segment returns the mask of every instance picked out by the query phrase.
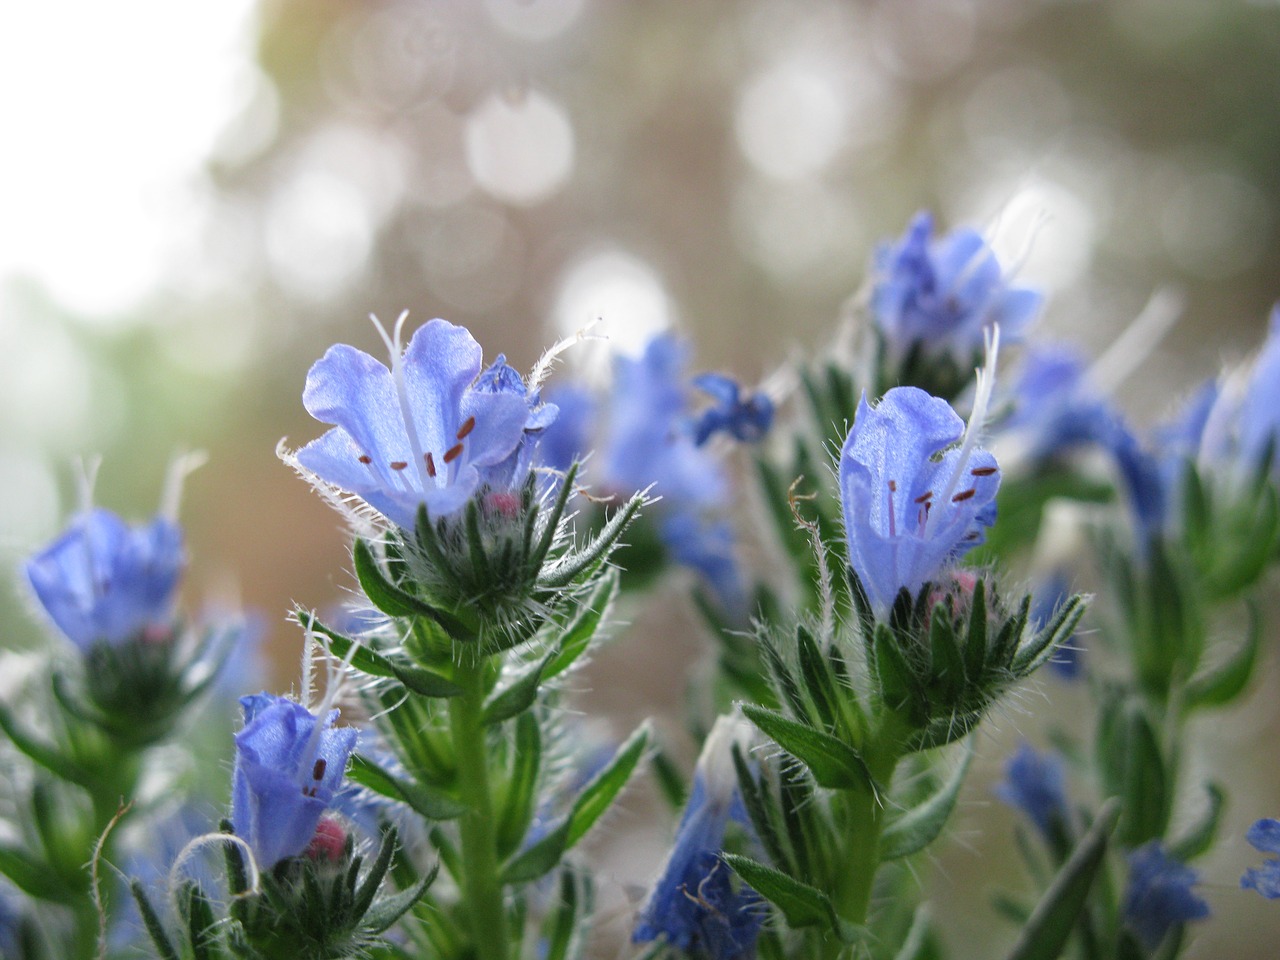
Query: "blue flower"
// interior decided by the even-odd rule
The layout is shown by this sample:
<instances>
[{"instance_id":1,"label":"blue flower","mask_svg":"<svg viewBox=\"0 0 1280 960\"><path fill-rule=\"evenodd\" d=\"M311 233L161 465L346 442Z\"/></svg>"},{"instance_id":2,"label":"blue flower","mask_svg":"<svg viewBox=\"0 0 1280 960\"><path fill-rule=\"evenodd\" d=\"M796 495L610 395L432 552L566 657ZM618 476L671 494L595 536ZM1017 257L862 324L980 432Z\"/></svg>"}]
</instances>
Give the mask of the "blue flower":
<instances>
[{"instance_id":1,"label":"blue flower","mask_svg":"<svg viewBox=\"0 0 1280 960\"><path fill-rule=\"evenodd\" d=\"M481 393L500 394L523 399L527 406L528 415L524 425L524 435L514 450L505 460L481 470L481 483L493 490L509 490L522 484L532 467L537 446L544 431L557 420L558 409L554 404L542 403L538 390L529 390L520 374L506 362L505 355L500 354L493 364L480 374L474 385L474 390Z\"/></svg>"},{"instance_id":2,"label":"blue flower","mask_svg":"<svg viewBox=\"0 0 1280 960\"><path fill-rule=\"evenodd\" d=\"M1122 909L1124 922L1148 950L1155 950L1170 930L1177 925L1209 917L1209 906L1190 889L1199 881L1198 872L1166 854L1159 841L1152 840L1128 854L1129 874Z\"/></svg>"},{"instance_id":3,"label":"blue flower","mask_svg":"<svg viewBox=\"0 0 1280 960\"><path fill-rule=\"evenodd\" d=\"M732 743L744 733L741 717L720 717L708 738L696 768L692 790L666 865L638 917L632 942L648 942L662 938L667 944L701 960L750 960L755 954L755 943L763 917L763 903L757 893L740 883L735 889L732 872L721 859L726 828L731 819L745 821L730 752Z\"/></svg>"},{"instance_id":4,"label":"blue flower","mask_svg":"<svg viewBox=\"0 0 1280 960\"><path fill-rule=\"evenodd\" d=\"M299 855L308 847L324 814L342 784L346 766L357 739L355 728L332 728L339 711L333 710L320 720L303 706L286 698L262 693L241 698L246 725L235 737L236 750L231 817L235 833L248 843L260 868L269 869L287 857Z\"/></svg>"},{"instance_id":5,"label":"blue flower","mask_svg":"<svg viewBox=\"0 0 1280 960\"><path fill-rule=\"evenodd\" d=\"M136 638L163 638L169 635L176 589L185 563L181 531L175 523L160 515L144 526L131 527L114 514L101 508L80 513L54 542L26 562L24 570L37 598L53 622L72 642L85 651L101 641L115 646Z\"/></svg>"},{"instance_id":6,"label":"blue flower","mask_svg":"<svg viewBox=\"0 0 1280 960\"><path fill-rule=\"evenodd\" d=\"M575 385L564 385L548 391L548 402L554 403L558 410L557 419L543 431L537 450L538 461L545 466L562 473L568 470L575 460L579 461L591 451L593 445L592 438L597 412L597 401L589 390Z\"/></svg>"},{"instance_id":7,"label":"blue flower","mask_svg":"<svg viewBox=\"0 0 1280 960\"><path fill-rule=\"evenodd\" d=\"M681 565L695 570L703 577L724 612L736 615L744 613L746 608L746 595L736 554L733 529L726 520L707 517L689 511L678 511L662 518L659 531L672 558Z\"/></svg>"},{"instance_id":8,"label":"blue flower","mask_svg":"<svg viewBox=\"0 0 1280 960\"><path fill-rule=\"evenodd\" d=\"M403 316L391 348L391 370L367 354L345 344L335 345L310 369L302 398L309 414L335 427L297 452L296 463L319 479L362 499L394 524L412 529L421 503L434 517L447 516L462 507L485 481L486 473L508 461L525 440L526 430L537 417L524 388L510 389L501 368L480 384L482 350L466 329L435 319L417 329L402 355L398 345Z\"/></svg>"},{"instance_id":9,"label":"blue flower","mask_svg":"<svg viewBox=\"0 0 1280 960\"><path fill-rule=\"evenodd\" d=\"M995 786L994 793L1001 801L1025 814L1047 840L1052 840L1056 831L1066 822L1068 811L1062 764L1055 755L1038 753L1025 740L1005 765L1005 780Z\"/></svg>"},{"instance_id":10,"label":"blue flower","mask_svg":"<svg viewBox=\"0 0 1280 960\"><path fill-rule=\"evenodd\" d=\"M903 587L914 594L958 557L983 539L983 530L995 521L995 497L1001 477L993 455L972 445L972 434L948 403L912 386L891 389L874 408L863 395L853 426L843 446L838 470L849 557L877 616L886 613ZM965 434L965 444L948 451Z\"/></svg>"},{"instance_id":11,"label":"blue flower","mask_svg":"<svg viewBox=\"0 0 1280 960\"><path fill-rule=\"evenodd\" d=\"M958 228L940 240L933 239L933 217L927 212L920 212L897 243L880 245L874 257L870 308L875 325L885 339L892 359L899 362L917 345L928 355L949 354L963 364L982 351L985 330L998 322L1005 343L1017 343L1040 309L1044 296L1034 289L1012 286L986 240L971 228Z\"/></svg>"},{"instance_id":12,"label":"blue flower","mask_svg":"<svg viewBox=\"0 0 1280 960\"><path fill-rule=\"evenodd\" d=\"M715 399L715 404L701 413L693 422L694 445L701 446L717 432L724 432L742 442L754 443L762 439L772 425L774 406L769 397L759 390L743 397L739 384L730 377L714 373L705 373L694 378L693 385Z\"/></svg>"},{"instance_id":13,"label":"blue flower","mask_svg":"<svg viewBox=\"0 0 1280 960\"><path fill-rule=\"evenodd\" d=\"M710 451L697 447L686 426L690 395L685 379L687 347L672 334L662 334L649 342L641 359L618 356L614 364L614 383L605 420L609 432L603 449L602 466L604 481L612 491L627 494L653 486L654 494L683 505L713 506L721 502L728 486L720 463Z\"/></svg>"},{"instance_id":14,"label":"blue flower","mask_svg":"<svg viewBox=\"0 0 1280 960\"><path fill-rule=\"evenodd\" d=\"M1273 858L1265 861L1262 867L1248 869L1240 880L1242 889L1252 889L1268 899L1280 898L1280 859ZM1280 854L1280 821L1266 817L1254 823L1247 832L1246 839L1259 852Z\"/></svg>"}]
</instances>

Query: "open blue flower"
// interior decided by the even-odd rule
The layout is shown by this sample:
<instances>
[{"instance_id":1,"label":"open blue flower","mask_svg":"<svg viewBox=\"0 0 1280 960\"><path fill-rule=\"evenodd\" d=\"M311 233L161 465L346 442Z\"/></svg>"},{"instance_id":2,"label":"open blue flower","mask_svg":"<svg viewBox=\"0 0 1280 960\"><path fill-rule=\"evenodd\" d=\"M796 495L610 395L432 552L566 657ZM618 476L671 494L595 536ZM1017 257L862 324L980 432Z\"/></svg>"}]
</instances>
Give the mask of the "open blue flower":
<instances>
[{"instance_id":1,"label":"open blue flower","mask_svg":"<svg viewBox=\"0 0 1280 960\"><path fill-rule=\"evenodd\" d=\"M726 829L731 818L745 823L745 813L739 794L730 750L734 741L743 733L741 717L720 717L708 738L696 768L692 790L667 863L638 917L632 942L648 942L661 938L672 947L700 960L750 960L755 954L755 944L763 917L761 897L748 887L734 883L732 872L721 859Z\"/></svg>"},{"instance_id":2,"label":"open blue flower","mask_svg":"<svg viewBox=\"0 0 1280 960\"><path fill-rule=\"evenodd\" d=\"M1265 898L1272 899L1280 898L1280 858L1273 858L1265 861L1262 867L1248 869L1242 877L1240 882L1243 889L1253 889ZM1280 854L1280 821L1268 817L1257 821L1249 829L1246 835L1248 841L1257 851L1265 853Z\"/></svg>"},{"instance_id":3,"label":"open blue flower","mask_svg":"<svg viewBox=\"0 0 1280 960\"><path fill-rule=\"evenodd\" d=\"M260 868L269 869L285 858L301 854L312 840L322 815L330 806L343 781L346 765L358 739L355 728L333 728L338 713L336 709L319 719L303 706L286 698L262 693L241 698L245 725L235 737L236 752L231 815L234 832L248 843Z\"/></svg>"},{"instance_id":4,"label":"open blue flower","mask_svg":"<svg viewBox=\"0 0 1280 960\"><path fill-rule=\"evenodd\" d=\"M882 244L875 253L870 303L873 320L895 360L901 360L916 344L928 355L949 354L963 364L982 351L985 330L998 323L1005 343L1017 343L1034 320L1044 296L1034 289L1012 286L985 238L971 228L958 228L942 239L933 239L933 217L927 212L920 212L897 243Z\"/></svg>"},{"instance_id":5,"label":"open blue flower","mask_svg":"<svg viewBox=\"0 0 1280 960\"><path fill-rule=\"evenodd\" d=\"M425 503L431 516L447 516L462 507L486 480L486 472L498 468L518 451L535 416L525 389L508 389L500 369L485 383L477 383L482 363L482 350L466 329L437 319L418 328L402 355L398 348L400 324L392 351L392 369L362 351L343 344L332 346L309 372L302 400L309 414L335 427L297 452L297 463L324 482L356 495L398 526L413 528L419 506Z\"/></svg>"},{"instance_id":6,"label":"open blue flower","mask_svg":"<svg viewBox=\"0 0 1280 960\"><path fill-rule=\"evenodd\" d=\"M147 635L167 636L171 626L175 593L185 562L181 530L171 520L160 515L144 526L132 527L108 510L97 508L79 514L53 543L27 561L24 570L37 598L55 625L83 651L100 642L116 645Z\"/></svg>"},{"instance_id":7,"label":"open blue flower","mask_svg":"<svg viewBox=\"0 0 1280 960\"><path fill-rule=\"evenodd\" d=\"M1026 815L1046 839L1052 840L1055 830L1066 821L1068 811L1062 764L1053 754L1041 754L1024 741L1005 765L1005 779L994 787L995 795L1002 801Z\"/></svg>"},{"instance_id":8,"label":"open blue flower","mask_svg":"<svg viewBox=\"0 0 1280 960\"><path fill-rule=\"evenodd\" d=\"M946 402L912 386L891 389L874 408L862 397L854 424L843 446L838 468L849 559L877 615L886 613L903 587L914 595L926 582L934 581L945 567L983 539L983 530L995 521L995 497L1001 477L994 456L967 443L949 450L965 434L965 424Z\"/></svg>"},{"instance_id":9,"label":"open blue flower","mask_svg":"<svg viewBox=\"0 0 1280 960\"><path fill-rule=\"evenodd\" d=\"M1147 950L1155 950L1168 932L1177 925L1209 917L1209 906L1190 889L1200 880L1197 872L1166 853L1160 842L1152 840L1128 854L1129 874L1122 909L1123 920Z\"/></svg>"},{"instance_id":10,"label":"open blue flower","mask_svg":"<svg viewBox=\"0 0 1280 960\"><path fill-rule=\"evenodd\" d=\"M744 395L738 383L730 377L715 373L705 373L694 378L693 385L713 398L715 403L700 414L693 423L694 445L701 446L717 432L726 433L742 442L753 443L762 439L771 427L775 406L765 393L757 391Z\"/></svg>"}]
</instances>

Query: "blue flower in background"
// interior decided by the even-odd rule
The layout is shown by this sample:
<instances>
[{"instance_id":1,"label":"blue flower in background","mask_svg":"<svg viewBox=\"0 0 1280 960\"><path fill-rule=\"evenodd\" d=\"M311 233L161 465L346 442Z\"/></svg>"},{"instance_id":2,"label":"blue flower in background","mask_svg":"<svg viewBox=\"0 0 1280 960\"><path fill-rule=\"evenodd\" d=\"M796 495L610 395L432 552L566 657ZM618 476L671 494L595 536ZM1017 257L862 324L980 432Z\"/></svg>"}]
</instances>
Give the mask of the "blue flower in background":
<instances>
[{"instance_id":1,"label":"blue flower in background","mask_svg":"<svg viewBox=\"0 0 1280 960\"><path fill-rule=\"evenodd\" d=\"M1129 874L1122 907L1123 920L1147 950L1155 950L1168 932L1176 925L1209 917L1209 906L1190 889L1199 881L1198 872L1166 854L1159 841L1152 840L1128 854Z\"/></svg>"},{"instance_id":2,"label":"blue flower in background","mask_svg":"<svg viewBox=\"0 0 1280 960\"><path fill-rule=\"evenodd\" d=\"M1038 313L1044 297L1038 290L1012 286L986 240L975 230L960 227L941 239L933 239L933 217L927 212L920 212L897 243L880 244L873 259L870 304L873 321L884 338L895 361L900 360L918 343L928 355L947 353L963 364L982 351L985 330L998 323L1006 343L1018 343Z\"/></svg>"},{"instance_id":3,"label":"blue flower in background","mask_svg":"<svg viewBox=\"0 0 1280 960\"><path fill-rule=\"evenodd\" d=\"M672 557L676 562L700 573L723 610L734 615L745 613L746 595L736 554L734 532L727 520L707 517L689 511L678 511L660 520L660 533Z\"/></svg>"},{"instance_id":4,"label":"blue flower in background","mask_svg":"<svg viewBox=\"0 0 1280 960\"><path fill-rule=\"evenodd\" d=\"M862 397L854 424L844 444L839 464L839 481L850 560L877 615L886 613L903 587L914 595L926 582L934 580L945 567L983 539L983 530L995 521L995 497L1001 477L993 455L968 443L947 451L965 432L965 424L946 402L912 386L891 389L874 408Z\"/></svg>"},{"instance_id":5,"label":"blue flower in background","mask_svg":"<svg viewBox=\"0 0 1280 960\"><path fill-rule=\"evenodd\" d=\"M482 350L466 329L436 319L417 329L402 355L398 347L403 316L390 346L392 369L365 353L345 344L334 345L310 369L302 399L310 415L335 427L297 452L296 463L319 479L361 498L393 523L412 529L419 506L425 503L432 516L447 516L462 507L485 481L485 471L498 468L518 451L535 416L522 382L517 390L507 387L501 367L480 385Z\"/></svg>"},{"instance_id":6,"label":"blue flower in background","mask_svg":"<svg viewBox=\"0 0 1280 960\"><path fill-rule=\"evenodd\" d=\"M53 543L27 561L24 570L38 600L56 626L85 652L98 642L118 645L135 638L168 638L176 590L185 562L181 529L163 515L142 526L131 527L110 511L98 508L79 514Z\"/></svg>"},{"instance_id":7,"label":"blue flower in background","mask_svg":"<svg viewBox=\"0 0 1280 960\"><path fill-rule=\"evenodd\" d=\"M557 407L558 413L554 422L545 428L537 448L537 458L540 464L562 473L568 470L575 460L580 461L594 448L593 436L598 405L596 398L586 388L575 385L562 385L548 391L548 401Z\"/></svg>"},{"instance_id":8,"label":"blue flower in background","mask_svg":"<svg viewBox=\"0 0 1280 960\"><path fill-rule=\"evenodd\" d=\"M500 354L493 364L480 374L474 385L474 390L523 398L528 408L528 414L524 427L524 436L515 449L505 460L481 470L481 482L493 490L509 490L523 483L533 464L536 449L542 434L557 419L558 409L554 404L542 403L538 391L530 391L519 373L506 362L505 355Z\"/></svg>"},{"instance_id":9,"label":"blue flower in background","mask_svg":"<svg viewBox=\"0 0 1280 960\"><path fill-rule=\"evenodd\" d=\"M690 395L686 380L687 346L670 333L652 338L640 359L618 356L614 363L614 382L604 419L609 433L604 441L601 466L604 482L610 490L628 495L652 486L654 494L681 505L713 506L722 501L728 486L720 462L710 451L697 447L687 427Z\"/></svg>"},{"instance_id":10,"label":"blue flower in background","mask_svg":"<svg viewBox=\"0 0 1280 960\"><path fill-rule=\"evenodd\" d=\"M1274 858L1265 861L1261 868L1249 868L1241 878L1240 884L1243 889L1252 889L1268 899L1280 898L1280 859ZM1258 852L1280 854L1280 821L1268 817L1257 821L1249 829L1246 835L1248 841Z\"/></svg>"},{"instance_id":11,"label":"blue flower in background","mask_svg":"<svg viewBox=\"0 0 1280 960\"><path fill-rule=\"evenodd\" d=\"M701 413L693 423L694 444L702 447L715 433L724 432L742 442L755 443L763 438L771 426L774 413L774 405L768 396L759 390L744 396L738 383L730 377L714 373L706 373L693 378L693 385L713 398L715 404Z\"/></svg>"},{"instance_id":12,"label":"blue flower in background","mask_svg":"<svg viewBox=\"0 0 1280 960\"><path fill-rule=\"evenodd\" d=\"M1062 573L1058 571L1044 580L1034 592L1034 597L1030 612L1030 620L1034 629L1039 630L1048 626L1062 605L1071 595L1068 578ZM1076 680L1083 674L1083 651L1078 634L1074 634L1059 646L1048 663L1049 668L1063 680Z\"/></svg>"},{"instance_id":13,"label":"blue flower in background","mask_svg":"<svg viewBox=\"0 0 1280 960\"><path fill-rule=\"evenodd\" d=\"M731 819L746 822L730 752L733 743L747 732L742 719L736 716L719 718L705 744L696 768L692 790L666 865L638 917L632 942L648 942L659 939L694 957L710 960L747 960L755 956L755 944L763 917L761 897L745 885L734 886L732 871L721 860L726 829Z\"/></svg>"},{"instance_id":14,"label":"blue flower in background","mask_svg":"<svg viewBox=\"0 0 1280 960\"><path fill-rule=\"evenodd\" d=\"M1046 839L1052 839L1058 825L1065 824L1068 814L1064 774L1061 762L1055 755L1038 753L1025 740L1005 765L1005 780L995 786L994 793L1001 801L1025 814Z\"/></svg>"},{"instance_id":15,"label":"blue flower in background","mask_svg":"<svg viewBox=\"0 0 1280 960\"><path fill-rule=\"evenodd\" d=\"M300 704L286 698L263 693L242 697L245 725L235 737L236 750L231 817L235 833L249 844L261 869L269 869L285 858L301 854L310 844L322 817L342 784L347 762L356 744L357 730L347 727L334 729L337 709L319 719Z\"/></svg>"}]
</instances>

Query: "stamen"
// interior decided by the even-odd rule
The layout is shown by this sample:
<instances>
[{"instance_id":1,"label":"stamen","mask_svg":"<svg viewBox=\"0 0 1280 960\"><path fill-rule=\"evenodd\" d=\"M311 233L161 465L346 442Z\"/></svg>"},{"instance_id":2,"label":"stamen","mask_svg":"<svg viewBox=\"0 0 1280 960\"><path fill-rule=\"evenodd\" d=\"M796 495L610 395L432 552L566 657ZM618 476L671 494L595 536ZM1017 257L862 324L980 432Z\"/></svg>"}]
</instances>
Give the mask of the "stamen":
<instances>
[{"instance_id":1,"label":"stamen","mask_svg":"<svg viewBox=\"0 0 1280 960\"><path fill-rule=\"evenodd\" d=\"M432 453L428 451L425 455L425 463L428 476L434 478L437 476L437 472Z\"/></svg>"},{"instance_id":2,"label":"stamen","mask_svg":"<svg viewBox=\"0 0 1280 960\"><path fill-rule=\"evenodd\" d=\"M933 495L933 491L928 491L912 501L918 504L925 503L931 499Z\"/></svg>"},{"instance_id":3,"label":"stamen","mask_svg":"<svg viewBox=\"0 0 1280 960\"><path fill-rule=\"evenodd\" d=\"M401 340L403 327L408 315L407 310L400 314L395 325L393 335L389 335L374 314L370 317L389 351L391 363L390 367L403 421L414 462L418 465L419 480L425 492L427 485L427 477L423 469L423 452L412 410L403 369L403 351Z\"/></svg>"},{"instance_id":4,"label":"stamen","mask_svg":"<svg viewBox=\"0 0 1280 960\"><path fill-rule=\"evenodd\" d=\"M976 489L971 488L969 489L958 493L951 498L951 502L956 503L962 502L976 496Z\"/></svg>"},{"instance_id":5,"label":"stamen","mask_svg":"<svg viewBox=\"0 0 1280 960\"><path fill-rule=\"evenodd\" d=\"M371 457L365 454L363 454L358 457L359 462L365 465L369 465L372 461Z\"/></svg>"},{"instance_id":6,"label":"stamen","mask_svg":"<svg viewBox=\"0 0 1280 960\"><path fill-rule=\"evenodd\" d=\"M445 463L449 463L456 459L460 456L464 449L463 444L459 443L452 447L444 454L443 459Z\"/></svg>"},{"instance_id":7,"label":"stamen","mask_svg":"<svg viewBox=\"0 0 1280 960\"><path fill-rule=\"evenodd\" d=\"M887 481L889 494L888 500L889 510L889 533L890 537L896 537L896 521L894 501L893 496L897 489L897 485L895 480L891 479Z\"/></svg>"},{"instance_id":8,"label":"stamen","mask_svg":"<svg viewBox=\"0 0 1280 960\"><path fill-rule=\"evenodd\" d=\"M994 466L990 467L973 468L969 473L974 476L983 477L990 476L998 472L998 468Z\"/></svg>"},{"instance_id":9,"label":"stamen","mask_svg":"<svg viewBox=\"0 0 1280 960\"><path fill-rule=\"evenodd\" d=\"M465 421L456 433L456 437L459 441L463 439L475 428L475 417L471 416Z\"/></svg>"},{"instance_id":10,"label":"stamen","mask_svg":"<svg viewBox=\"0 0 1280 960\"><path fill-rule=\"evenodd\" d=\"M393 461L389 463L390 468L397 471L404 470L409 464L405 461Z\"/></svg>"},{"instance_id":11,"label":"stamen","mask_svg":"<svg viewBox=\"0 0 1280 960\"><path fill-rule=\"evenodd\" d=\"M313 767L312 776L314 780L319 781L323 780L327 765L327 761L323 758L318 758Z\"/></svg>"}]
</instances>

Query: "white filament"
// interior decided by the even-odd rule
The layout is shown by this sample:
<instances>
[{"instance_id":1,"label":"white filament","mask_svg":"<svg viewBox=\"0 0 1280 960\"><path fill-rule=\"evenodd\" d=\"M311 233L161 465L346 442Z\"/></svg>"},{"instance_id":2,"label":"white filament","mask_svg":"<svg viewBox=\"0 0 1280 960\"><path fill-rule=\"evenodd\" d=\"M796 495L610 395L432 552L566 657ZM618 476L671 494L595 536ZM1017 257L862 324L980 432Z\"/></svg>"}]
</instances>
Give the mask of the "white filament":
<instances>
[{"instance_id":1,"label":"white filament","mask_svg":"<svg viewBox=\"0 0 1280 960\"><path fill-rule=\"evenodd\" d=\"M159 514L174 523L177 522L183 488L187 477L206 463L208 459L207 453L203 451L189 451L176 455L171 461L167 472L160 503Z\"/></svg>"},{"instance_id":2,"label":"white filament","mask_svg":"<svg viewBox=\"0 0 1280 960\"><path fill-rule=\"evenodd\" d=\"M1172 287L1162 287L1153 292L1143 309L1138 315L1090 367L1087 378L1102 395L1110 395L1136 369L1146 360L1182 316L1186 305L1185 291Z\"/></svg>"},{"instance_id":3,"label":"white filament","mask_svg":"<svg viewBox=\"0 0 1280 960\"><path fill-rule=\"evenodd\" d=\"M387 348L390 355L390 367L406 432L408 438L413 461L424 493L432 487L426 470L424 452L417 431L404 377L403 362L402 331L409 312L405 309L399 316L396 322L393 335L389 335L377 317L371 313L370 318Z\"/></svg>"}]
</instances>

